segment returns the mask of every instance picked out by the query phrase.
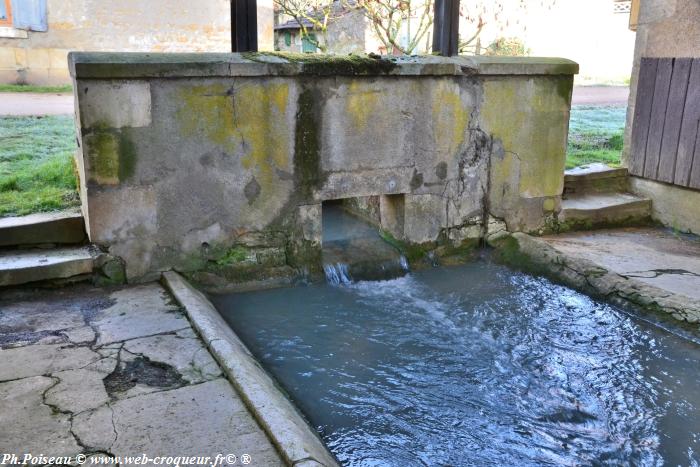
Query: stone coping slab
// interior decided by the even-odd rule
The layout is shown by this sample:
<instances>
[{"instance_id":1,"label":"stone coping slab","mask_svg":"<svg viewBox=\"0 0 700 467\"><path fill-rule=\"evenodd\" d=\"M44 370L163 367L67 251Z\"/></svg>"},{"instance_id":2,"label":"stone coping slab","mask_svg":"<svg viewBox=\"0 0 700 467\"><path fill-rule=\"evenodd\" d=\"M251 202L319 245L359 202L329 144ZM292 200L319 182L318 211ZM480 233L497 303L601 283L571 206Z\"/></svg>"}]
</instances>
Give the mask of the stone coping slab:
<instances>
[{"instance_id":1,"label":"stone coping slab","mask_svg":"<svg viewBox=\"0 0 700 467\"><path fill-rule=\"evenodd\" d=\"M382 57L374 55L335 55L264 53L181 53L71 52L68 57L71 76L78 79L126 79L216 77L273 76L311 75L316 76L443 76L480 75L572 75L578 73L579 65L568 59L544 57L476 57L468 56L446 57L434 56Z\"/></svg>"},{"instance_id":2,"label":"stone coping slab","mask_svg":"<svg viewBox=\"0 0 700 467\"><path fill-rule=\"evenodd\" d=\"M638 277L616 270L605 262L581 255L574 249L561 247L557 242L547 238L538 238L522 233L504 233L489 239L489 244L497 249L499 257L506 263L524 270L545 275L583 292L603 299L619 306L633 306L647 311L667 313L677 320L692 323L700 323L700 301L660 286L642 276Z\"/></svg>"},{"instance_id":3,"label":"stone coping slab","mask_svg":"<svg viewBox=\"0 0 700 467\"><path fill-rule=\"evenodd\" d=\"M312 465L331 467L339 466L316 433L232 330L207 298L178 274L174 272L165 272L162 276L164 284L183 308L195 328L238 392L244 402L281 454L286 463L291 466Z\"/></svg>"}]
</instances>

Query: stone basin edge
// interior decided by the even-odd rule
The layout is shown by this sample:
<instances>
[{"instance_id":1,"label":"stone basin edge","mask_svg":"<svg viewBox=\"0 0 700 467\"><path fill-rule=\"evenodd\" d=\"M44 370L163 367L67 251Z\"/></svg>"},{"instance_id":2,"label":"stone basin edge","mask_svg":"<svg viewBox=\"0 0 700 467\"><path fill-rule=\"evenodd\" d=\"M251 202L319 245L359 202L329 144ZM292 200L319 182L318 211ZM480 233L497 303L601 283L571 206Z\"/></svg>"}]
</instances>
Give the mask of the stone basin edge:
<instances>
[{"instance_id":1,"label":"stone basin edge","mask_svg":"<svg viewBox=\"0 0 700 467\"><path fill-rule=\"evenodd\" d=\"M339 467L339 463L328 450L318 435L269 374L264 370L244 344L227 324L210 301L176 272L169 271L162 274L162 282L181 306L194 327L251 413L274 445L287 465L310 467L316 466Z\"/></svg>"}]
</instances>

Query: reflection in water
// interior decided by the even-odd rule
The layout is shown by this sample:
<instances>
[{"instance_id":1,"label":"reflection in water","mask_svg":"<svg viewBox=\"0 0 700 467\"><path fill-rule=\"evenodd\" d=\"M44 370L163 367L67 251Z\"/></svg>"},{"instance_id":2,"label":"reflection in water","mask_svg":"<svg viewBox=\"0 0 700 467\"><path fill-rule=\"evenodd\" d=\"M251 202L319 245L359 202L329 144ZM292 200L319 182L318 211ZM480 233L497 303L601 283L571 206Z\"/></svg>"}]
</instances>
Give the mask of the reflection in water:
<instances>
[{"instance_id":1,"label":"reflection in water","mask_svg":"<svg viewBox=\"0 0 700 467\"><path fill-rule=\"evenodd\" d=\"M623 465L698 465L700 443L700 346L563 287L484 262L461 267L434 269L383 282L363 282L338 287L323 285L213 297L226 319L319 430L328 446L344 464L361 466L458 465Z\"/></svg>"}]
</instances>

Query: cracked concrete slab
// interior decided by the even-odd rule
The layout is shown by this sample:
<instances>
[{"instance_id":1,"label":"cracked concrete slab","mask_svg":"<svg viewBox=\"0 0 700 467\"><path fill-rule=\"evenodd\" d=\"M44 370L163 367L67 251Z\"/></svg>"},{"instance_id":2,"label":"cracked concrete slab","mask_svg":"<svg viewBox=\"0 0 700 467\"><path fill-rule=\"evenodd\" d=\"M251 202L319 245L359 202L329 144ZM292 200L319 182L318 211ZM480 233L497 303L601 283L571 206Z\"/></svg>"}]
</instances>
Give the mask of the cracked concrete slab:
<instances>
[{"instance_id":1,"label":"cracked concrete slab","mask_svg":"<svg viewBox=\"0 0 700 467\"><path fill-rule=\"evenodd\" d=\"M0 381L5 381L34 376L44 375L67 370L81 368L101 359L101 355L86 347L75 347L63 344L54 345L36 345L0 350Z\"/></svg>"},{"instance_id":2,"label":"cracked concrete slab","mask_svg":"<svg viewBox=\"0 0 700 467\"><path fill-rule=\"evenodd\" d=\"M55 412L50 406L44 403L43 394L55 384L54 378L39 376L34 376L15 381L0 383L0 453L13 453L19 455L26 453L50 453L55 456L63 456L74 455L80 452L80 447L75 440L70 431L71 424L69 415Z\"/></svg>"},{"instance_id":3,"label":"cracked concrete slab","mask_svg":"<svg viewBox=\"0 0 700 467\"><path fill-rule=\"evenodd\" d=\"M95 409L78 414L73 419L73 432L81 442L83 446L96 451L109 452L117 436L112 420L113 416L112 408L108 405L104 405Z\"/></svg>"},{"instance_id":4,"label":"cracked concrete slab","mask_svg":"<svg viewBox=\"0 0 700 467\"><path fill-rule=\"evenodd\" d=\"M136 355L142 355L150 360L172 365L189 383L197 383L217 378L222 375L221 370L208 351L202 344L200 340L194 337L184 337L180 335L160 335L131 340L124 343L123 351Z\"/></svg>"},{"instance_id":5,"label":"cracked concrete slab","mask_svg":"<svg viewBox=\"0 0 700 467\"><path fill-rule=\"evenodd\" d=\"M272 466L283 465L276 452L272 450L270 442L249 414L227 380L221 378L213 381L119 401L113 404L114 424L118 437L109 450L116 455L128 455L135 452L157 455L161 453L191 453L195 455L214 455L218 453L249 454L256 465Z\"/></svg>"},{"instance_id":6,"label":"cracked concrete slab","mask_svg":"<svg viewBox=\"0 0 700 467\"><path fill-rule=\"evenodd\" d=\"M626 228L564 234L542 238L549 244L566 254L591 261L624 277L633 278L658 288L696 300L700 300L700 238L687 235L676 234L666 229L654 228Z\"/></svg>"},{"instance_id":7,"label":"cracked concrete slab","mask_svg":"<svg viewBox=\"0 0 700 467\"><path fill-rule=\"evenodd\" d=\"M96 408L108 402L110 399L104 387L103 380L105 373L86 369L81 369L53 373L52 376L58 379L60 382L46 392L45 399L46 403L56 407L59 411L77 413Z\"/></svg>"},{"instance_id":8,"label":"cracked concrete slab","mask_svg":"<svg viewBox=\"0 0 700 467\"><path fill-rule=\"evenodd\" d=\"M170 303L165 291L157 283L123 289L110 295L117 302L108 309L101 311L99 317L90 323L98 333L97 346L116 342L189 328L189 323L177 306Z\"/></svg>"},{"instance_id":9,"label":"cracked concrete slab","mask_svg":"<svg viewBox=\"0 0 700 467\"><path fill-rule=\"evenodd\" d=\"M251 454L254 465L283 465L278 452L228 381L221 377L222 371L179 308L159 284L107 289L78 285L56 290L0 290L0 447L0 452L21 454L27 452L66 456L81 453L109 452L118 455L182 455Z\"/></svg>"}]
</instances>

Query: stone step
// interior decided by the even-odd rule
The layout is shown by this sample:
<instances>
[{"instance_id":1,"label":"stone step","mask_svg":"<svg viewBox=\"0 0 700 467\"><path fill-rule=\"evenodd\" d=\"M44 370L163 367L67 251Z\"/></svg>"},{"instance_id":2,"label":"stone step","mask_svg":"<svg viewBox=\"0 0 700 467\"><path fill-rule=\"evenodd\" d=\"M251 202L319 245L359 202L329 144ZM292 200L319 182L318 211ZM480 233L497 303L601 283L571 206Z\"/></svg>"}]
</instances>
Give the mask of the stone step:
<instances>
[{"instance_id":1,"label":"stone step","mask_svg":"<svg viewBox=\"0 0 700 467\"><path fill-rule=\"evenodd\" d=\"M586 228L642 224L650 221L651 211L651 200L628 193L596 193L571 196L562 201L562 210L559 219L573 228Z\"/></svg>"},{"instance_id":2,"label":"stone step","mask_svg":"<svg viewBox=\"0 0 700 467\"><path fill-rule=\"evenodd\" d=\"M603 193L626 192L628 189L628 170L625 168L613 168L601 163L596 163L579 167L565 171L564 196L589 193Z\"/></svg>"},{"instance_id":3,"label":"stone step","mask_svg":"<svg viewBox=\"0 0 700 467\"><path fill-rule=\"evenodd\" d=\"M82 243L86 240L85 227L83 217L79 212L57 212L55 213L42 213L19 217L12 217L0 218L0 247L43 244L77 244Z\"/></svg>"},{"instance_id":4,"label":"stone step","mask_svg":"<svg viewBox=\"0 0 700 467\"><path fill-rule=\"evenodd\" d=\"M94 247L88 246L81 247L68 247L45 250L37 249L0 251L0 286L18 285L40 281L69 278L80 275L92 273L99 252Z\"/></svg>"}]
</instances>

